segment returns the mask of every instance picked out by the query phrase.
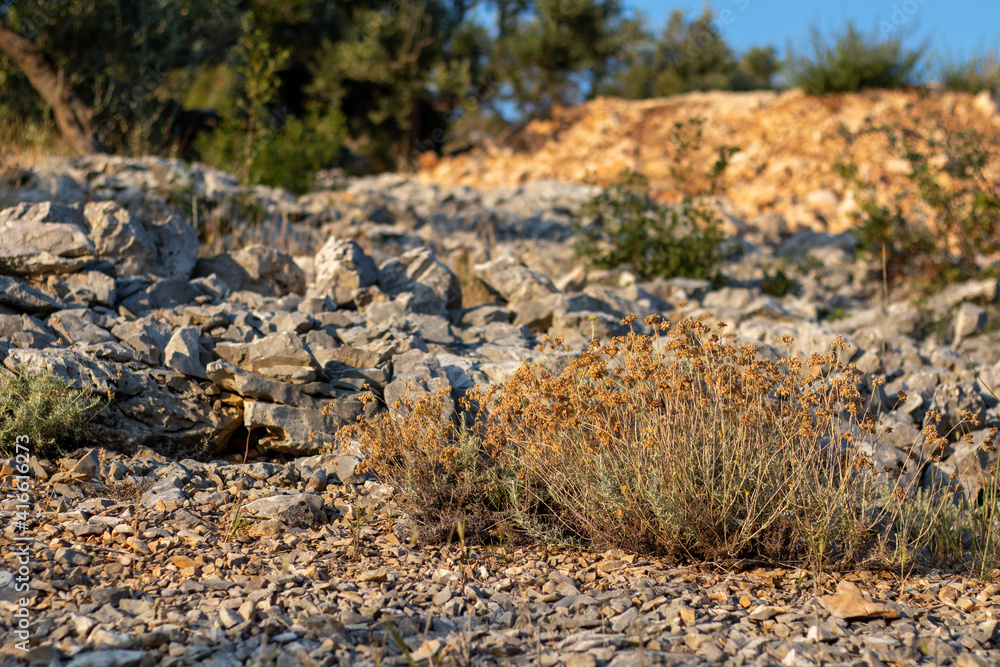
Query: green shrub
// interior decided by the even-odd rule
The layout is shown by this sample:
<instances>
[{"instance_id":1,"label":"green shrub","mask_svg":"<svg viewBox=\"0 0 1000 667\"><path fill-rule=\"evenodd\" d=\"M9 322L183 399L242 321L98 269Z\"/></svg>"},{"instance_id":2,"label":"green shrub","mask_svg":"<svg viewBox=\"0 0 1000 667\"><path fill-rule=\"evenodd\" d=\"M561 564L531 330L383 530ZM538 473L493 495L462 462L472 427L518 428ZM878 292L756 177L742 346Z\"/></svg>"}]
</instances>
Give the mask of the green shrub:
<instances>
[{"instance_id":1,"label":"green shrub","mask_svg":"<svg viewBox=\"0 0 1000 667\"><path fill-rule=\"evenodd\" d=\"M939 67L939 80L948 89L976 94L985 90L995 95L1000 93L1000 68L995 52L984 55L975 56L966 62L958 62L954 60L947 60Z\"/></svg>"},{"instance_id":2,"label":"green shrub","mask_svg":"<svg viewBox=\"0 0 1000 667\"><path fill-rule=\"evenodd\" d=\"M736 148L722 146L707 177L709 185L688 193L678 205L661 205L653 199L647 177L628 169L623 171L617 183L599 193L578 211L574 219L577 254L599 268L612 269L628 264L642 279L679 277L716 279L720 244L723 238L719 216L704 197L716 193L718 181ZM677 123L673 132L674 162L671 172L676 183L685 191L691 172L688 158L701 148L701 119L691 119L686 123Z\"/></svg>"},{"instance_id":3,"label":"green shrub","mask_svg":"<svg viewBox=\"0 0 1000 667\"><path fill-rule=\"evenodd\" d=\"M800 88L810 95L843 92L855 92L865 89L895 89L915 82L926 50L926 44L911 50L904 47L900 38L881 39L876 35L866 36L859 32L850 22L844 33L835 37L833 43L828 43L816 28L812 28L811 39L813 52L811 56L796 54L789 47L789 55L785 67L790 84Z\"/></svg>"},{"instance_id":4,"label":"green shrub","mask_svg":"<svg viewBox=\"0 0 1000 667\"><path fill-rule=\"evenodd\" d=\"M861 134L877 133L885 136L891 152L906 160L911 167L907 176L912 192L899 194L889 204L879 201L874 185L861 178L857 164L847 161L836 162L836 166L849 185L859 194L858 224L855 230L861 248L883 262L890 282L895 283L905 275L928 283L969 279L981 274L976 262L982 256L1000 251L1000 197L986 173L996 157L996 133L985 135L974 129L951 132L927 122L925 130L914 131L882 126L869 126L856 135L841 128L849 146ZM915 194L919 207L904 207L905 198Z\"/></svg>"},{"instance_id":5,"label":"green shrub","mask_svg":"<svg viewBox=\"0 0 1000 667\"><path fill-rule=\"evenodd\" d=\"M576 247L578 254L599 268L613 269L623 265L630 265L642 279L683 276L698 278L714 278L718 261L718 248L722 238L719 221L711 209L695 206L689 200L679 206L658 205L651 196L647 179L639 174L629 171L624 172L619 182L599 194L584 207L577 218L577 228L580 233ZM591 221L587 227L582 226L585 219Z\"/></svg>"},{"instance_id":6,"label":"green shrub","mask_svg":"<svg viewBox=\"0 0 1000 667\"><path fill-rule=\"evenodd\" d=\"M82 429L92 415L92 411L101 401L89 391L74 388L74 382L60 379L51 368L36 374L20 368L12 375L0 374L0 452L4 456L12 456L17 436L28 436L32 453L39 455L58 452L64 446L68 446L82 439Z\"/></svg>"}]
</instances>

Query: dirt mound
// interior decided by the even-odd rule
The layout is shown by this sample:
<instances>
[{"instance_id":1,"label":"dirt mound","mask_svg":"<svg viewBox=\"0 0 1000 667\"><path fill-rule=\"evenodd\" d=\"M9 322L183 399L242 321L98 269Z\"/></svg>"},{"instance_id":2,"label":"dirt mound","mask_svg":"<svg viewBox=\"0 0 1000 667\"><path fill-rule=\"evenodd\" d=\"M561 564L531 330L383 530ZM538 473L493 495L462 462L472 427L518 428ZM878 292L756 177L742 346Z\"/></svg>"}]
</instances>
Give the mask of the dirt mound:
<instances>
[{"instance_id":1,"label":"dirt mound","mask_svg":"<svg viewBox=\"0 0 1000 667\"><path fill-rule=\"evenodd\" d=\"M605 184L615 181L625 167L647 175L655 192L668 201L704 182L698 178L710 168L722 146L740 147L722 179L723 190L740 216L750 220L762 214L780 214L784 220L772 215L767 226L787 224L790 230L805 228L837 232L851 225L856 204L852 192L833 164L840 158L857 163L863 176L877 185L880 198L907 191L909 164L888 146L884 134L864 133L849 144L843 132L856 134L873 125L896 126L915 139L941 139L971 128L995 137L1000 124L996 103L985 94L978 96L935 89L923 89L809 97L800 91L736 93L723 92L693 93L669 98L633 101L602 97L576 107L557 110L551 119L535 121L500 142L490 142L464 154L425 162L420 178L441 184L495 187L549 179ZM702 149L687 158L678 154L675 135L678 122L688 129L691 118L702 118ZM950 158L923 141L941 166ZM997 163L988 166L996 179Z\"/></svg>"}]
</instances>

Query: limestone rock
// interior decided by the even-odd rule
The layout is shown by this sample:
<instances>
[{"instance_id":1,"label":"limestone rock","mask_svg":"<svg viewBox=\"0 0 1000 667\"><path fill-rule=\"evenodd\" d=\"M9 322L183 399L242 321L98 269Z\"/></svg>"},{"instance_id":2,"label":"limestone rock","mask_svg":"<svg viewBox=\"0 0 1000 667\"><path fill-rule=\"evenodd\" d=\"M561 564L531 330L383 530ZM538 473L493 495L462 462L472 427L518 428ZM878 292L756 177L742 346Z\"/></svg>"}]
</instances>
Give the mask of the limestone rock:
<instances>
[{"instance_id":1,"label":"limestone rock","mask_svg":"<svg viewBox=\"0 0 1000 667\"><path fill-rule=\"evenodd\" d=\"M293 333L285 332L267 336L247 344L233 343L218 343L214 349L217 355L244 370L277 380L288 381L299 384L309 383L316 379L316 362L312 354L299 337Z\"/></svg>"},{"instance_id":2,"label":"limestone rock","mask_svg":"<svg viewBox=\"0 0 1000 667\"><path fill-rule=\"evenodd\" d=\"M297 493L285 495L276 495L258 499L244 505L244 511L250 515L268 519L277 519L288 525L294 525L302 527L309 527L323 521L323 500L320 496L310 493Z\"/></svg>"},{"instance_id":3,"label":"limestone rock","mask_svg":"<svg viewBox=\"0 0 1000 667\"><path fill-rule=\"evenodd\" d=\"M246 398L257 399L294 406L321 410L326 402L307 393L306 389L311 385L298 385L276 380L243 370L223 359L209 363L206 370L207 377L224 389Z\"/></svg>"},{"instance_id":4,"label":"limestone rock","mask_svg":"<svg viewBox=\"0 0 1000 667\"><path fill-rule=\"evenodd\" d=\"M979 332L986 323L987 319L987 312L985 308L968 302L964 302L959 306L958 311L955 315L953 344L956 348L961 344L962 340Z\"/></svg>"},{"instance_id":5,"label":"limestone rock","mask_svg":"<svg viewBox=\"0 0 1000 667\"><path fill-rule=\"evenodd\" d=\"M459 280L453 271L439 261L431 248L417 248L406 252L397 259L393 259L383 263L379 270L378 284L380 289L392 298L406 291L414 295L410 307L412 312L444 316L448 312L462 307L462 292Z\"/></svg>"},{"instance_id":6,"label":"limestone rock","mask_svg":"<svg viewBox=\"0 0 1000 667\"><path fill-rule=\"evenodd\" d=\"M141 320L120 323L112 328L112 333L123 343L135 351L143 362L152 365L162 363L164 350L173 334L169 326L154 318L145 318Z\"/></svg>"},{"instance_id":7,"label":"limestone rock","mask_svg":"<svg viewBox=\"0 0 1000 667\"><path fill-rule=\"evenodd\" d=\"M103 272L94 270L85 270L77 273L60 275L50 275L47 280L47 286L64 303L68 306L76 306L91 307L95 306L114 307L116 303L117 292L115 279Z\"/></svg>"},{"instance_id":8,"label":"limestone rock","mask_svg":"<svg viewBox=\"0 0 1000 667\"><path fill-rule=\"evenodd\" d=\"M356 421L357 416L371 414L359 399L344 398L328 400L330 408L325 416L321 410L294 407L258 401L246 401L244 405L244 424L248 430L263 428L259 443L266 448L298 455L308 455L317 453L325 446L334 442L333 435L343 426Z\"/></svg>"},{"instance_id":9,"label":"limestone rock","mask_svg":"<svg viewBox=\"0 0 1000 667\"><path fill-rule=\"evenodd\" d=\"M821 596L820 601L833 616L847 620L868 620L878 618L889 620L898 618L898 612L888 608L885 604L866 600L860 589L854 583L847 581L841 581L838 585L837 594L833 595Z\"/></svg>"},{"instance_id":10,"label":"limestone rock","mask_svg":"<svg viewBox=\"0 0 1000 667\"><path fill-rule=\"evenodd\" d=\"M94 255L94 245L86 233L86 221L78 207L66 206L49 202L35 204L22 204L0 211L0 273L19 275L36 275L46 273L65 273L79 268L81 264L78 258Z\"/></svg>"},{"instance_id":11,"label":"limestone rock","mask_svg":"<svg viewBox=\"0 0 1000 667\"><path fill-rule=\"evenodd\" d=\"M291 255L262 245L254 245L234 252L221 254L211 258L199 260L195 268L194 275L204 277L215 274L230 288L234 291L248 290L267 296L281 297L289 294L304 294L306 286L305 274L297 265Z\"/></svg>"},{"instance_id":12,"label":"limestone rock","mask_svg":"<svg viewBox=\"0 0 1000 667\"><path fill-rule=\"evenodd\" d=\"M364 253L360 246L354 240L346 241L331 236L317 254L314 261L315 269L315 283L309 291L309 295L319 297L328 296L339 306L344 306L354 301L361 289L375 284L380 276L374 260Z\"/></svg>"},{"instance_id":13,"label":"limestone rock","mask_svg":"<svg viewBox=\"0 0 1000 667\"><path fill-rule=\"evenodd\" d=\"M206 369L200 358L199 330L195 327L182 327L174 331L164 351L164 364L171 369L189 376L207 379Z\"/></svg>"},{"instance_id":14,"label":"limestone rock","mask_svg":"<svg viewBox=\"0 0 1000 667\"><path fill-rule=\"evenodd\" d=\"M120 276L132 276L153 275L169 279L188 278L196 262L198 249L197 232L190 223L174 215L156 223L134 215L114 202L91 202L84 207L84 214L90 227L90 235L97 256L112 262Z\"/></svg>"},{"instance_id":15,"label":"limestone rock","mask_svg":"<svg viewBox=\"0 0 1000 667\"><path fill-rule=\"evenodd\" d=\"M7 276L0 276L0 306L8 306L18 311L35 312L44 312L57 310L63 308L64 304L50 296L26 283Z\"/></svg>"},{"instance_id":16,"label":"limestone rock","mask_svg":"<svg viewBox=\"0 0 1000 667\"><path fill-rule=\"evenodd\" d=\"M508 302L532 301L557 292L555 285L548 277L515 261L511 256L505 255L488 262L474 266L474 275L489 289Z\"/></svg>"}]
</instances>

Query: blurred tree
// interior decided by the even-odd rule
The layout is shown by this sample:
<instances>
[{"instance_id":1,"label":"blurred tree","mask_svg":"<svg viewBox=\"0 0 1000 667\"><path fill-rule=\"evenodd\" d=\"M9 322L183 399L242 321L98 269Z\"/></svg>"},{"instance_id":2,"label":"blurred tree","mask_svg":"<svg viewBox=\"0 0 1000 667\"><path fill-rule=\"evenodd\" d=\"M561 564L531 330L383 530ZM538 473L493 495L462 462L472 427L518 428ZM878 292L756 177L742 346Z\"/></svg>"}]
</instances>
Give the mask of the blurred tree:
<instances>
[{"instance_id":1,"label":"blurred tree","mask_svg":"<svg viewBox=\"0 0 1000 667\"><path fill-rule=\"evenodd\" d=\"M497 11L497 38L491 65L501 86L498 92L500 101L514 102L522 119L548 115L554 106L573 104L592 97L601 87L609 72L612 60L622 51L629 33L623 30L621 3L617 0L538 0L533 3L510 0L494 0Z\"/></svg>"},{"instance_id":2,"label":"blurred tree","mask_svg":"<svg viewBox=\"0 0 1000 667\"><path fill-rule=\"evenodd\" d=\"M448 128L450 114L466 99L479 93L483 79L482 67L489 41L483 30L467 20L470 4L437 0L396 0L391 3L362 0L341 6L341 30L325 35L311 67L312 81L304 90L314 103L341 108L346 119L351 150L366 157L368 170L401 169L412 165L415 154L441 144Z\"/></svg>"},{"instance_id":3,"label":"blurred tree","mask_svg":"<svg viewBox=\"0 0 1000 667\"><path fill-rule=\"evenodd\" d=\"M8 30L29 43L54 73L68 99L76 98L78 108L88 107L99 143L109 150L162 150L169 141L171 127L180 109L167 87L170 72L222 54L235 43L231 26L238 25L239 7L228 2L205 3L198 0L141 0L126 3L115 0L0 0L0 20ZM0 103L11 113L26 117L37 117L47 110L30 91L37 82L5 48L8 58L0 65L6 72L4 89L0 92ZM36 87L38 94L50 105L54 100ZM67 142L80 148L78 140L68 135ZM66 135L65 123L59 123L60 130ZM57 118L66 113L52 109Z\"/></svg>"},{"instance_id":4,"label":"blurred tree","mask_svg":"<svg viewBox=\"0 0 1000 667\"><path fill-rule=\"evenodd\" d=\"M739 62L715 25L715 17L709 8L697 18L689 23L680 9L671 12L666 26L658 39L644 30L645 19L641 15L627 28L631 33L625 53L616 66L616 74L603 89L602 93L635 99L667 96L695 90L747 90L773 87L772 78L778 69L778 62L773 47L751 48Z\"/></svg>"},{"instance_id":5,"label":"blurred tree","mask_svg":"<svg viewBox=\"0 0 1000 667\"><path fill-rule=\"evenodd\" d=\"M9 29L0 20L0 50L15 62L32 86L51 108L60 131L65 140L75 152L82 155L97 152L99 146L94 129L92 115L89 108L80 98L71 87L67 86L38 47L28 40Z\"/></svg>"}]
</instances>

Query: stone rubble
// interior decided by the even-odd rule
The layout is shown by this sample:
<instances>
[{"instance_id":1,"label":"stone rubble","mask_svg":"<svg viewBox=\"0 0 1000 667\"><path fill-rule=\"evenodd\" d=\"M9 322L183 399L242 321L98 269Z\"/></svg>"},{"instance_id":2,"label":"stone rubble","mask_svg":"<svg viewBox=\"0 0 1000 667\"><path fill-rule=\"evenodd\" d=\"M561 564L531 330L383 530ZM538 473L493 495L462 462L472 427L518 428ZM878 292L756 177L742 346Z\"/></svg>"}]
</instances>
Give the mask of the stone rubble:
<instances>
[{"instance_id":1,"label":"stone rubble","mask_svg":"<svg viewBox=\"0 0 1000 667\"><path fill-rule=\"evenodd\" d=\"M9 618L3 620L3 660L55 665L238 665L267 663L279 665L462 664L489 665L677 665L792 666L949 665L979 667L999 662L1000 585L940 572L914 574L904 580L888 572L821 573L756 567L728 572L696 567L677 568L614 550L603 553L572 553L553 548L433 546L413 544L405 521L385 487L356 473L357 457L327 454L275 462L240 463L240 456L206 462L171 460L144 448L132 456L90 449L59 460L32 460L40 471L31 494L33 509L25 534L30 535L33 645L26 655L14 649ZM10 569L0 570L0 606L15 611ZM8 522L3 539L13 538L13 501L4 501L0 514Z\"/></svg>"},{"instance_id":2,"label":"stone rubble","mask_svg":"<svg viewBox=\"0 0 1000 667\"><path fill-rule=\"evenodd\" d=\"M919 303L902 293L883 303L878 267L856 253L851 236L753 226L728 243L724 286L690 279L640 281L630 270L584 271L569 247L571 213L592 193L587 187L547 182L493 190L437 186L394 175L349 180L344 190L294 195L269 188L242 189L227 174L168 160L103 157L45 162L26 174L11 206L0 211L0 362L6 370L47 368L96 392L106 405L89 426L103 448L55 461L33 459L32 565L37 617L33 662L58 665L245 664L274 655L278 665L406 664L399 638L412 659L470 664L701 664L764 665L997 664L997 587L946 573L923 574L902 583L871 573L831 577L814 590L812 574L769 570L716 575L696 568L673 569L624 554L572 554L542 549L480 550L412 545L406 524L383 487L357 471L363 455L335 437L339 426L375 416L406 393L449 389L453 405L470 386L507 380L527 360L557 372L576 352L540 352L543 335L561 336L577 351L591 338L623 334L625 314L710 315L767 356L784 357L788 333L798 356L826 351L837 334L845 337L844 359L887 380L866 388L892 428L879 448L879 465L916 459L906 475L922 486L952 485L974 498L998 455L977 449L991 426L1000 426L996 278L951 286ZM197 234L176 204L195 202L209 218L248 196L267 217L256 227L237 225L218 250L200 258ZM951 417L967 409L980 419L969 444L958 441L931 452L920 433L932 410ZM763 293L763 277L779 268L799 282L784 296ZM365 404L361 396L370 389L383 401ZM2 501L3 517L12 518L14 502Z\"/></svg>"}]
</instances>

